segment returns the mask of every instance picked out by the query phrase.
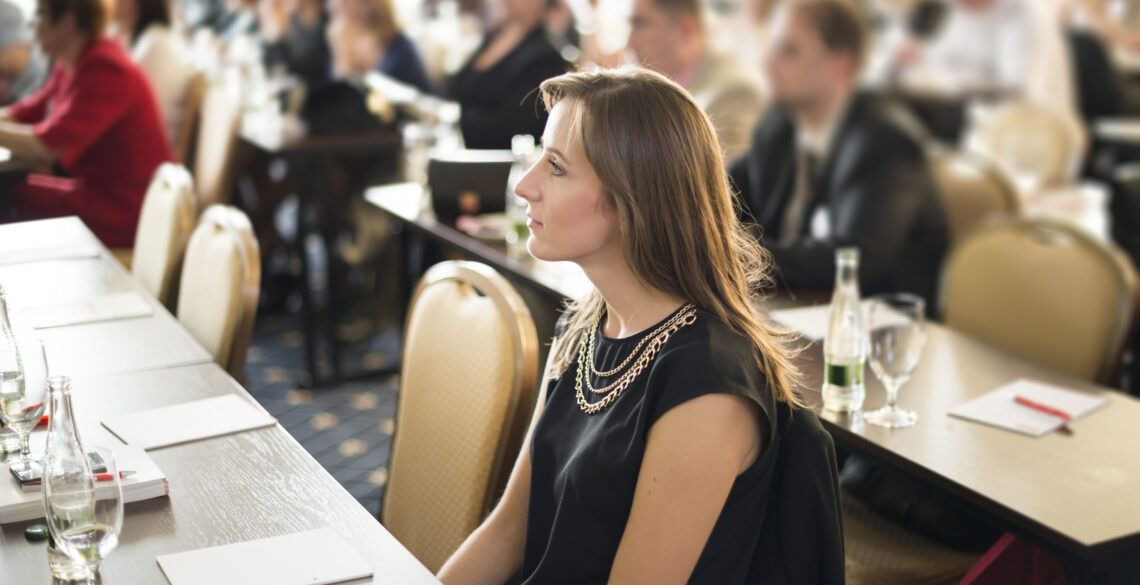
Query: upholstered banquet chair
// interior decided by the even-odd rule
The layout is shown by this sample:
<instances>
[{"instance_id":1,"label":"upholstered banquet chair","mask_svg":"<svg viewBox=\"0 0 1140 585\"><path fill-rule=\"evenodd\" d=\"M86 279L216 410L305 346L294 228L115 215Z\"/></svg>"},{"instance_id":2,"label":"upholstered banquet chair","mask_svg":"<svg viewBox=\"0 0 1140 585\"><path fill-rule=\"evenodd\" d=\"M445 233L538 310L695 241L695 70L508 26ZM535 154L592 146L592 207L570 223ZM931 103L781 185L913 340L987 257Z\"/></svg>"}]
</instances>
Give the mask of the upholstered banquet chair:
<instances>
[{"instance_id":1,"label":"upholstered banquet chair","mask_svg":"<svg viewBox=\"0 0 1140 585\"><path fill-rule=\"evenodd\" d=\"M432 267L419 283L408 312L389 477L382 506L381 520L394 536L434 573L486 516L502 490L525 433L533 407L538 371L538 339L530 313L520 296L503 277L488 266L471 262L447 261Z\"/></svg>"},{"instance_id":2,"label":"upholstered banquet chair","mask_svg":"<svg viewBox=\"0 0 1140 585\"><path fill-rule=\"evenodd\" d=\"M195 224L196 206L193 181L185 167L172 163L165 163L157 169L145 196L138 225L130 268L136 279L153 295L171 310L175 308L177 284L186 245Z\"/></svg>"},{"instance_id":3,"label":"upholstered banquet chair","mask_svg":"<svg viewBox=\"0 0 1140 585\"><path fill-rule=\"evenodd\" d=\"M177 318L211 354L215 361L239 381L243 381L246 355L252 332L259 294L261 265L258 245L248 218L243 212L231 206L215 205L204 210L187 245L177 306Z\"/></svg>"},{"instance_id":4,"label":"upholstered banquet chair","mask_svg":"<svg viewBox=\"0 0 1140 585\"><path fill-rule=\"evenodd\" d=\"M1020 201L1015 188L993 164L985 158L969 152L954 150L942 150L931 154L931 166L946 214L951 247L966 235L992 218L1016 216L1020 208Z\"/></svg>"},{"instance_id":5,"label":"upholstered banquet chair","mask_svg":"<svg viewBox=\"0 0 1140 585\"><path fill-rule=\"evenodd\" d=\"M223 84L215 84L206 89L202 101L193 168L195 180L198 186L199 208L204 209L210 205L230 203L235 171L234 161L241 121L241 107Z\"/></svg>"},{"instance_id":6,"label":"upholstered banquet chair","mask_svg":"<svg viewBox=\"0 0 1140 585\"><path fill-rule=\"evenodd\" d=\"M178 131L178 135L172 138L174 145L174 154L181 163L189 167L193 162L195 141L199 119L201 115L204 98L208 83L204 73L198 71L191 78L188 84L183 104L183 114Z\"/></svg>"},{"instance_id":7,"label":"upholstered banquet chair","mask_svg":"<svg viewBox=\"0 0 1140 585\"><path fill-rule=\"evenodd\" d=\"M985 113L972 122L966 141L968 147L990 159L1017 184L1023 195L1032 195L1026 189L1041 189L1060 185L1073 178L1081 162L1087 140L1083 129L1060 113L1042 106L1024 101L1012 101Z\"/></svg>"},{"instance_id":8,"label":"upholstered banquet chair","mask_svg":"<svg viewBox=\"0 0 1140 585\"><path fill-rule=\"evenodd\" d=\"M1058 220L1037 218L1012 220L977 231L958 246L946 261L940 298L941 312L946 325L1015 355L1076 377L1111 385L1118 372L1123 347L1135 317L1138 284L1135 269L1116 247L1097 240L1075 227Z\"/></svg>"}]
</instances>

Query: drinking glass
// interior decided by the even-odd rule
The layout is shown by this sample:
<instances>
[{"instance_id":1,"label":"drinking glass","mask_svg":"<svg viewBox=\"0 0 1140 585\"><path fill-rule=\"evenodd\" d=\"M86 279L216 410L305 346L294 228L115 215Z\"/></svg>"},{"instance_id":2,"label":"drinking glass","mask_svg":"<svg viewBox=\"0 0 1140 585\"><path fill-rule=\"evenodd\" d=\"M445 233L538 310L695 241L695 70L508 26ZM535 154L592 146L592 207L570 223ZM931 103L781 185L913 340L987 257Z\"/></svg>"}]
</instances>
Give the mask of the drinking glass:
<instances>
[{"instance_id":1,"label":"drinking glass","mask_svg":"<svg viewBox=\"0 0 1140 585\"><path fill-rule=\"evenodd\" d=\"M873 371L886 388L888 395L888 405L865 414L866 423L891 428L913 426L918 418L915 412L899 408L897 402L899 389L909 378L920 358L924 344L924 301L916 296L904 293L873 296L868 301L868 314L870 345L869 359Z\"/></svg>"},{"instance_id":2,"label":"drinking glass","mask_svg":"<svg viewBox=\"0 0 1140 585\"><path fill-rule=\"evenodd\" d=\"M11 469L21 472L34 471L38 473L40 462L32 459L29 442L31 432L39 423L46 407L48 370L46 357L42 342L37 338L25 338L24 342L17 342L20 347L22 371L0 371L0 418L18 436L20 443L20 451L10 463Z\"/></svg>"},{"instance_id":3,"label":"drinking glass","mask_svg":"<svg viewBox=\"0 0 1140 585\"><path fill-rule=\"evenodd\" d=\"M58 549L71 559L86 566L88 584L94 584L100 562L117 546L123 518L123 503L120 474L111 450L103 447L87 448L88 459L66 458L54 461L43 483L45 504L50 532Z\"/></svg>"}]
</instances>

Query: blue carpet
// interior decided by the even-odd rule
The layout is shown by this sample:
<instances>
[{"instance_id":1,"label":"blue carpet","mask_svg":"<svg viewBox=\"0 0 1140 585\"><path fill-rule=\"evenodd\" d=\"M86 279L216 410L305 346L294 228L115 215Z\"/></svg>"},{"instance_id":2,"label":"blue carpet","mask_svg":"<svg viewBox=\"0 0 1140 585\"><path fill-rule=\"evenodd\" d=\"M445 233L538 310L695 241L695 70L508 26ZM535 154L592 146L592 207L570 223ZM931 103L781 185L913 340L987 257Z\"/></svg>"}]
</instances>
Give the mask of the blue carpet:
<instances>
[{"instance_id":1,"label":"blue carpet","mask_svg":"<svg viewBox=\"0 0 1140 585\"><path fill-rule=\"evenodd\" d=\"M258 316L248 356L247 389L327 471L370 512L377 514L387 477L387 466L392 437L397 383L396 375L311 388L299 387L297 380L304 379L304 356L300 314L292 313ZM380 368L399 359L399 334L393 330L377 334L360 343L345 346L342 350L342 364L349 373Z\"/></svg>"}]
</instances>

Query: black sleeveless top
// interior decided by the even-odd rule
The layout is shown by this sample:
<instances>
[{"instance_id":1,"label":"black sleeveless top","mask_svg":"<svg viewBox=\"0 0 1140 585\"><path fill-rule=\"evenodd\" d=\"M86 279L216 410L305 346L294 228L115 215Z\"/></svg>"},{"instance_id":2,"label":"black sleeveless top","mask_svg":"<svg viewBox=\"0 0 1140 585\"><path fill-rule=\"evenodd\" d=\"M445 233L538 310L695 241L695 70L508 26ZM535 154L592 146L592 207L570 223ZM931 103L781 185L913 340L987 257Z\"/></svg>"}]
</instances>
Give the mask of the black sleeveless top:
<instances>
[{"instance_id":1,"label":"black sleeveless top","mask_svg":"<svg viewBox=\"0 0 1140 585\"><path fill-rule=\"evenodd\" d=\"M730 585L745 583L761 532L778 446L775 403L767 381L756 365L751 342L700 310L695 322L677 331L662 348L651 365L606 409L594 415L585 414L576 402L576 361L559 378L548 383L545 409L536 426L531 445L532 472L523 567L520 576L524 585L583 584L606 584L631 509L649 430L656 420L672 408L702 395L721 393L743 396L755 401L769 422L766 446L754 464L736 478L721 513L689 579L688 584ZM595 333L596 369L602 371L617 367L643 338L658 328L654 326L636 335L618 340ZM598 389L617 377L591 380ZM586 390L587 400L594 403L598 397Z\"/></svg>"}]
</instances>

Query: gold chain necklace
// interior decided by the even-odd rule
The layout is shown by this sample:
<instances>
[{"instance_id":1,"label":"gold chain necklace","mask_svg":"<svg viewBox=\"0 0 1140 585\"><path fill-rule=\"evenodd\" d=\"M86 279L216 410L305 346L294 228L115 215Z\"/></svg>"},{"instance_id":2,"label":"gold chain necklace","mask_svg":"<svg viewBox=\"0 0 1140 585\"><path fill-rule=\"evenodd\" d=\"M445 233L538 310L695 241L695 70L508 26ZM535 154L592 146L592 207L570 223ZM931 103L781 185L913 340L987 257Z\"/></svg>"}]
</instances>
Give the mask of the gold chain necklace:
<instances>
[{"instance_id":1,"label":"gold chain necklace","mask_svg":"<svg viewBox=\"0 0 1140 585\"><path fill-rule=\"evenodd\" d=\"M589 361L590 372L594 375L600 378L607 378L615 375L624 369L648 340L655 337L663 331L671 326L676 322L684 317L685 309L692 307L692 304L687 304L679 310L668 320L647 336L644 336L624 360L617 366L611 370L601 371L597 370L595 366L595 352L594 348L595 336L591 335L589 339L589 346L587 350L588 354L591 358ZM604 306L602 312L594 326L595 331L606 312Z\"/></svg>"},{"instance_id":2,"label":"gold chain necklace","mask_svg":"<svg viewBox=\"0 0 1140 585\"><path fill-rule=\"evenodd\" d=\"M576 396L578 405L587 414L592 415L600 412L612 404L653 360L670 337L680 329L696 321L696 308L689 303L679 311L678 315L667 323L668 327L664 327L654 331L648 344L628 371L613 383L600 390L594 389L589 380L589 374L584 374L587 362L594 362L593 341L601 316L596 320L587 333L588 337L579 341L576 382ZM591 404L586 400L583 381L584 376L591 392L604 395L599 401Z\"/></svg>"}]
</instances>

